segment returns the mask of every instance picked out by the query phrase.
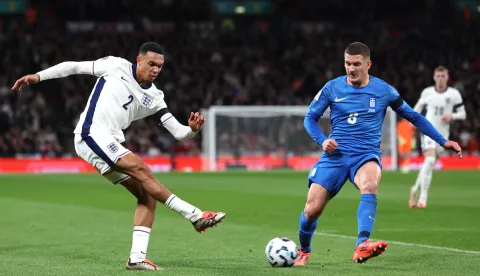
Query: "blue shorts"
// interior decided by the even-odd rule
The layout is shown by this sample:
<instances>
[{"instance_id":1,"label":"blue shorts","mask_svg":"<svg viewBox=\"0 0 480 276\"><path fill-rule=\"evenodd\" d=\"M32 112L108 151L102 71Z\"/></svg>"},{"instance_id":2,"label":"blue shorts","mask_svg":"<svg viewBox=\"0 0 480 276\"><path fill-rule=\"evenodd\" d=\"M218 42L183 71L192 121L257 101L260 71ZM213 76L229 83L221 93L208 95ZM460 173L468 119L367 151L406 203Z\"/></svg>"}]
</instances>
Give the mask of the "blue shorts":
<instances>
[{"instance_id":1,"label":"blue shorts","mask_svg":"<svg viewBox=\"0 0 480 276\"><path fill-rule=\"evenodd\" d=\"M362 165L369 161L376 161L382 170L381 159L381 153L355 154L351 154L347 155L343 154L334 154L330 155L325 153L312 168L309 174L308 181L309 188L312 183L316 183L322 186L328 190L332 199L341 189L347 180L348 179L356 186L354 182L354 178L357 171Z\"/></svg>"}]
</instances>

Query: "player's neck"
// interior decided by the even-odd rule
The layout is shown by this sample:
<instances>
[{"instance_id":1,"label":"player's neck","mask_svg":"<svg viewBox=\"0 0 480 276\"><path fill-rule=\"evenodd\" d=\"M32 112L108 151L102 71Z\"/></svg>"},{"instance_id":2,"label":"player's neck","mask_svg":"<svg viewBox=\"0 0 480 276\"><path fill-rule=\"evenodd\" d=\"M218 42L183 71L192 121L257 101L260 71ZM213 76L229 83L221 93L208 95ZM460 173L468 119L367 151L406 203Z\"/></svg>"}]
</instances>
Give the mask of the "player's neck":
<instances>
[{"instance_id":1,"label":"player's neck","mask_svg":"<svg viewBox=\"0 0 480 276\"><path fill-rule=\"evenodd\" d=\"M150 87L152 83L148 81L142 79L137 69L137 64L133 64L132 66L132 70L134 75L134 77L137 82L142 88L146 89Z\"/></svg>"},{"instance_id":2,"label":"player's neck","mask_svg":"<svg viewBox=\"0 0 480 276\"><path fill-rule=\"evenodd\" d=\"M369 77L365 79L360 82L352 83L347 77L347 83L352 86L358 88L364 87L368 85L370 80L370 77Z\"/></svg>"},{"instance_id":3,"label":"player's neck","mask_svg":"<svg viewBox=\"0 0 480 276\"><path fill-rule=\"evenodd\" d=\"M448 86L435 86L436 93L437 92L441 92L439 93L444 92L446 91Z\"/></svg>"},{"instance_id":4,"label":"player's neck","mask_svg":"<svg viewBox=\"0 0 480 276\"><path fill-rule=\"evenodd\" d=\"M145 80L143 80L141 76L140 77L139 73L137 69L135 72L137 83L138 81L139 85L143 87L143 86L147 86L149 83Z\"/></svg>"},{"instance_id":5,"label":"player's neck","mask_svg":"<svg viewBox=\"0 0 480 276\"><path fill-rule=\"evenodd\" d=\"M147 81L141 80L137 74L137 79L140 86L143 87L147 87L151 85L151 82Z\"/></svg>"}]
</instances>

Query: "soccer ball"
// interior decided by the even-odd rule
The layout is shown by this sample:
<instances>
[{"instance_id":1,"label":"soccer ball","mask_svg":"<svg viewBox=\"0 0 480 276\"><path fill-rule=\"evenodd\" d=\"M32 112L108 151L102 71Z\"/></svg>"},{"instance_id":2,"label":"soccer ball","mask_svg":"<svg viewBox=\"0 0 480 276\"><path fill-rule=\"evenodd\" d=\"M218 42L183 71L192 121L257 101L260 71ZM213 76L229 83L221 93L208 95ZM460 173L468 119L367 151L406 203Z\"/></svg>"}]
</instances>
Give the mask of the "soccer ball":
<instances>
[{"instance_id":1,"label":"soccer ball","mask_svg":"<svg viewBox=\"0 0 480 276\"><path fill-rule=\"evenodd\" d=\"M269 241L265 249L266 258L270 264L274 267L290 267L294 264L298 254L297 249L297 245L293 241L288 238L284 237L277 237Z\"/></svg>"}]
</instances>

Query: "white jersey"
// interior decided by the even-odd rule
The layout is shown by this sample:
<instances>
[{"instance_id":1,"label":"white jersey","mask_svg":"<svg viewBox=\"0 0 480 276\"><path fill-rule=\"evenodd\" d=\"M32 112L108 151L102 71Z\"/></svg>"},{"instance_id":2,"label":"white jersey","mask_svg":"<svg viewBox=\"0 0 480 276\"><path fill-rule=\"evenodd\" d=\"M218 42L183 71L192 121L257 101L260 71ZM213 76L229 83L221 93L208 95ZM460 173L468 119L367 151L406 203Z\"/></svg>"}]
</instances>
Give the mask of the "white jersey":
<instances>
[{"instance_id":1,"label":"white jersey","mask_svg":"<svg viewBox=\"0 0 480 276\"><path fill-rule=\"evenodd\" d=\"M153 83L147 87L141 87L136 79L136 67L137 66L122 58L110 56L92 62L91 70L92 75L99 77L92 91L85 109L81 116L73 133L78 134L88 135L91 129L100 129L109 133L120 143L125 141L123 130L129 127L132 121L138 120L154 114L161 109L167 108L162 90L157 89Z\"/></svg>"},{"instance_id":2,"label":"white jersey","mask_svg":"<svg viewBox=\"0 0 480 276\"><path fill-rule=\"evenodd\" d=\"M457 108L461 109L463 113L465 113L463 105L463 101L460 92L456 89L451 87L447 87L447 90L443 92L436 91L435 87L431 86L424 89L421 94L420 98L414 108L417 112L421 112L425 106L426 108L426 119L448 140L450 128L450 124L442 120L442 116L446 114L454 114Z\"/></svg>"}]
</instances>

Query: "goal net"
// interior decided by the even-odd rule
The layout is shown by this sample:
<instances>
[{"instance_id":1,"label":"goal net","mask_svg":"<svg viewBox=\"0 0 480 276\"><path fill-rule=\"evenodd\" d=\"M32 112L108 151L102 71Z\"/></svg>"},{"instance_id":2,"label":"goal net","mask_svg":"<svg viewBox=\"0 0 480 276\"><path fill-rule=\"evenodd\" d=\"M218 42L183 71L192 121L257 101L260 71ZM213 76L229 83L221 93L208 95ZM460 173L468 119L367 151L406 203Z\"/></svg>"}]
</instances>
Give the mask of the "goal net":
<instances>
[{"instance_id":1,"label":"goal net","mask_svg":"<svg viewBox=\"0 0 480 276\"><path fill-rule=\"evenodd\" d=\"M314 163L318 160L323 151L312 139L304 128L303 123L304 117L308 110L308 106L213 106L201 112L207 116L206 124L202 130L202 169L206 171L222 171L230 169L263 170L285 169L296 170L309 170ZM396 114L388 108L382 130L382 165L385 170L392 170L397 168L396 126ZM327 136L330 132L329 109L318 122L320 127Z\"/></svg>"}]
</instances>

